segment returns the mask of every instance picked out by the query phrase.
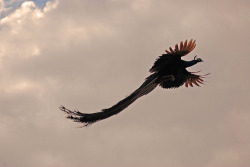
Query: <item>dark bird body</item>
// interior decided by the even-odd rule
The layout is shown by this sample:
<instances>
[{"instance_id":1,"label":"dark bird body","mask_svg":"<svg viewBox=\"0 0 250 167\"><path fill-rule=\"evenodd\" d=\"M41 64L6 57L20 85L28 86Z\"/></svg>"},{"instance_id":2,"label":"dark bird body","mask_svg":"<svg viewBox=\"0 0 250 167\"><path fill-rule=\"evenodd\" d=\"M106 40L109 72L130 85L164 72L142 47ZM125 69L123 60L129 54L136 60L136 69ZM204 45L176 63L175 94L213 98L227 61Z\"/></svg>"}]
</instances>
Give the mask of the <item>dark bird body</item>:
<instances>
[{"instance_id":1,"label":"dark bird body","mask_svg":"<svg viewBox=\"0 0 250 167\"><path fill-rule=\"evenodd\" d=\"M186 55L192 51L196 47L195 40L190 40L188 43L186 39L185 43L181 42L179 46L176 43L174 51L170 46L169 50L170 51L166 50L166 54L162 54L155 62L151 69L149 70L152 74L148 77L147 77L145 81L140 87L127 97L122 100L113 106L107 109L103 109L101 112L93 113L82 113L78 111L72 111L68 109L63 106L60 107L61 110L68 114L67 118L71 119L77 122L83 123L85 127L93 123L107 118L119 113L126 108L136 100L140 97L149 93L159 85L163 88L169 89L170 88L177 88L181 86L185 83L185 87L191 86L192 88L194 83L198 87L200 83L203 84L203 78L209 74L203 75L198 75L188 71L185 69L203 61L199 58L195 58L198 56L195 56L193 60L189 61L185 61L180 58Z\"/></svg>"}]
</instances>

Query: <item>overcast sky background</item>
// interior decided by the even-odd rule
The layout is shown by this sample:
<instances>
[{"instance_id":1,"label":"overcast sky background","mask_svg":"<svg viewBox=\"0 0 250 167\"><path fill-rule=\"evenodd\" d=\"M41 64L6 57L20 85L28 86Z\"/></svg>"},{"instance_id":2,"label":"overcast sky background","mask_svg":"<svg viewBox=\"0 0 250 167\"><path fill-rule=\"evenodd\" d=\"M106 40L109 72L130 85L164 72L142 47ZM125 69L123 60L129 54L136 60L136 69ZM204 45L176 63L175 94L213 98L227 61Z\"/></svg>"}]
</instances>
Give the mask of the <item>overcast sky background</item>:
<instances>
[{"instance_id":1,"label":"overcast sky background","mask_svg":"<svg viewBox=\"0 0 250 167\"><path fill-rule=\"evenodd\" d=\"M249 67L250 59L250 0L221 0L198 1L174 0L61 0L49 1L46 5L45 1L0 0L0 146L0 167L105 167L167 167L243 167L250 166L250 109L249 105L250 83ZM140 99L120 114L86 128L76 128L80 125L66 119L64 114L57 108L62 104L69 108L91 113L111 106L137 89L149 74L149 70L155 59L163 53L165 49L187 39L196 39L197 46L184 60L191 60L196 54L205 61L189 68L189 72L201 70L203 74L211 72L206 84L201 87L188 88L182 87L172 90L157 88L148 95Z\"/></svg>"}]
</instances>

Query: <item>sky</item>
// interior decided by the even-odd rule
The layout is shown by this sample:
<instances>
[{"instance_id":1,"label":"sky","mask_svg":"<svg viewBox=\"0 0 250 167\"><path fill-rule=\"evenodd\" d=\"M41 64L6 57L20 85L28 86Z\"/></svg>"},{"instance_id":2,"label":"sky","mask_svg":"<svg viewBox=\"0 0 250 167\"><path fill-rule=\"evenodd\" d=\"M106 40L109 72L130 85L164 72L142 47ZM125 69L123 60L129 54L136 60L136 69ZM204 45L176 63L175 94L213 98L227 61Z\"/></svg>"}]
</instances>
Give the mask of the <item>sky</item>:
<instances>
[{"instance_id":1,"label":"sky","mask_svg":"<svg viewBox=\"0 0 250 167\"><path fill-rule=\"evenodd\" d=\"M249 86L250 40L250 1L244 0L201 1L195 0L79 0L54 0L50 1L0 0L0 143L0 167L120 167L167 167L243 167L250 166L250 113L249 100L250 90ZM110 107L139 87L150 73L148 72L157 57L167 49L182 41L196 38L196 48L182 59L191 60L197 55L205 61L187 69L191 71L202 70L202 74L210 72L210 77L206 79L206 84L201 87L185 88L185 86L169 90L158 87L152 92L138 100L118 115L84 128L79 128L81 125L66 119L65 114L58 109L61 104L68 108L90 113L97 112L104 108Z\"/></svg>"}]
</instances>

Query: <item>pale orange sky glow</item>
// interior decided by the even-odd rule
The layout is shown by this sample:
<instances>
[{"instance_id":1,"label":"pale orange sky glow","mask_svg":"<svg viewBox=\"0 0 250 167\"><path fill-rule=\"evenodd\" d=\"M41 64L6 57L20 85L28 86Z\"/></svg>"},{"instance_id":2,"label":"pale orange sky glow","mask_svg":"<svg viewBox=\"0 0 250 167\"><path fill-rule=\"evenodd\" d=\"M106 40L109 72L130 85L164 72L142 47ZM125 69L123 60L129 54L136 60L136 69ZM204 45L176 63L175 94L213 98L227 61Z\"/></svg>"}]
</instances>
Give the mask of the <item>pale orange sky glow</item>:
<instances>
[{"instance_id":1,"label":"pale orange sky glow","mask_svg":"<svg viewBox=\"0 0 250 167\"><path fill-rule=\"evenodd\" d=\"M250 90L249 86L250 80L249 70L250 56L250 1L242 0L203 1L137 0L59 0L48 2L44 8L38 7L33 1L24 1L20 6L13 9L6 6L7 2L0 0L0 26L0 104L1 108L0 117L0 167L153 167L245 167L250 166L250 113L249 100ZM183 86L177 89L166 90L158 87L148 95L141 98L119 114L108 119L92 125L87 128L76 128L81 125L65 119L65 114L58 109L61 104L70 109L77 109L82 112L93 113L112 106L138 88L150 73L148 72L157 57L161 55L167 49L184 40L196 39L196 48L182 59L192 60L196 54L205 61L187 69L191 71L199 71L203 74L211 72L204 85L200 87L187 88Z\"/></svg>"}]
</instances>

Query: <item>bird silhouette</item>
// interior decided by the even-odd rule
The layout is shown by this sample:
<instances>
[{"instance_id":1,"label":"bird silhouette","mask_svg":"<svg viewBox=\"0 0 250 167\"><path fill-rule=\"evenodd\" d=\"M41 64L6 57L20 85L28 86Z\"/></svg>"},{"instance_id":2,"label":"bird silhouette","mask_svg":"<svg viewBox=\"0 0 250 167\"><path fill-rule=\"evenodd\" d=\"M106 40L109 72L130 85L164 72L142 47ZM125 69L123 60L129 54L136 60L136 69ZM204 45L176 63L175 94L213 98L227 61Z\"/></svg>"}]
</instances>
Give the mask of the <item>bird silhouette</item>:
<instances>
[{"instance_id":1,"label":"bird silhouette","mask_svg":"<svg viewBox=\"0 0 250 167\"><path fill-rule=\"evenodd\" d=\"M119 113L139 98L149 93L157 87L158 85L162 87L167 89L172 88L177 88L185 84L186 87L190 86L193 87L194 85L199 86L204 83L203 77L204 79L210 73L203 75L196 74L201 71L195 72L190 72L185 69L198 63L204 61L196 56L195 56L193 60L189 61L185 61L180 58L190 53L196 46L195 40L191 39L190 41L180 42L180 45L176 44L173 50L170 46L169 50L165 50L166 53L159 56L150 70L149 70L152 74L146 78L144 83L141 86L128 96L113 106L109 108L101 110L101 112L91 113L82 113L77 110L72 111L62 106L58 108L67 114L67 118L72 120L76 122L83 123L83 126L87 126L98 121L108 118L114 115Z\"/></svg>"}]
</instances>

